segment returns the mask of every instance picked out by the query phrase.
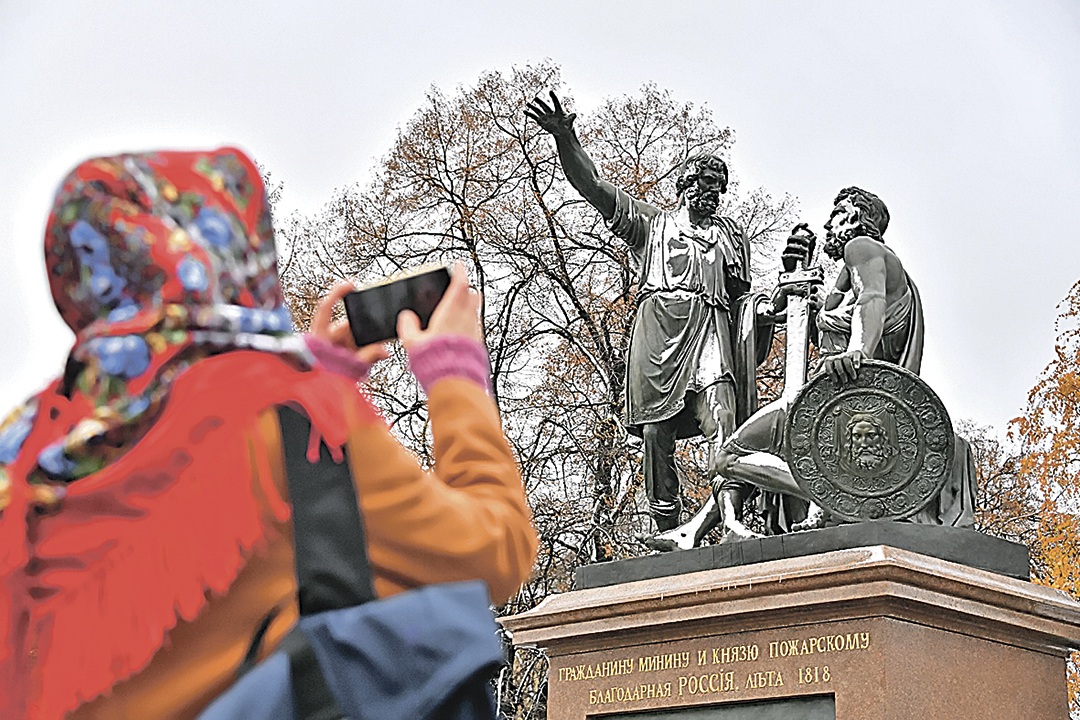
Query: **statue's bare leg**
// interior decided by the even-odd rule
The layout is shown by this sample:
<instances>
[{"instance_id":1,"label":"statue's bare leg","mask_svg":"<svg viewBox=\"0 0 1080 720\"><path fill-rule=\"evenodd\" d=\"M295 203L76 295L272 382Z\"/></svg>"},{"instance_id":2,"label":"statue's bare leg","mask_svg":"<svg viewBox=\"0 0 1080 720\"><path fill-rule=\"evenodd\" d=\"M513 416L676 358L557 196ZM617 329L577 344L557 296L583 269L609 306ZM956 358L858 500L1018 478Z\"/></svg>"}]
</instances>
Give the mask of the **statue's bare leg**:
<instances>
[{"instance_id":1,"label":"statue's bare leg","mask_svg":"<svg viewBox=\"0 0 1080 720\"><path fill-rule=\"evenodd\" d=\"M769 453L760 452L736 458L725 458L724 471L727 477L748 482L763 488L792 495L809 501L810 497L795 482L786 461ZM792 526L792 531L801 531L824 527L828 517L821 508L811 501L809 513L806 519Z\"/></svg>"},{"instance_id":2,"label":"statue's bare leg","mask_svg":"<svg viewBox=\"0 0 1080 720\"><path fill-rule=\"evenodd\" d=\"M686 525L656 537L669 543L671 549L698 543L717 522L723 522L725 540L743 539L758 536L741 522L741 509L742 494L738 489L745 484L809 499L793 478L785 460L779 457L788 401L783 398L762 408L732 434L711 459L714 473L719 476L714 495L715 509L711 508L700 519L696 516ZM799 528L810 527L816 520L809 518Z\"/></svg>"},{"instance_id":3,"label":"statue's bare leg","mask_svg":"<svg viewBox=\"0 0 1080 720\"><path fill-rule=\"evenodd\" d=\"M703 505L690 520L676 528L658 534L650 537L640 537L641 542L651 549L661 551L669 551L679 549L690 549L699 545L702 538L710 531L720 523L721 511L714 494L710 493L709 497Z\"/></svg>"},{"instance_id":4,"label":"statue's bare leg","mask_svg":"<svg viewBox=\"0 0 1080 720\"><path fill-rule=\"evenodd\" d=\"M742 523L745 499L753 489L744 486L727 483L719 476L715 481L713 496L718 505L718 525L722 531L721 542L729 542L735 540L751 538L758 536ZM704 538L704 532L699 539L699 545Z\"/></svg>"},{"instance_id":5,"label":"statue's bare leg","mask_svg":"<svg viewBox=\"0 0 1080 720\"><path fill-rule=\"evenodd\" d=\"M746 455L726 453L727 457L722 459L722 473L729 479L742 481L769 490L793 495L805 499L810 498L796 483L787 465L786 461L772 454L763 452L756 452Z\"/></svg>"},{"instance_id":6,"label":"statue's bare leg","mask_svg":"<svg viewBox=\"0 0 1080 720\"><path fill-rule=\"evenodd\" d=\"M721 539L722 543L761 537L762 535L749 529L743 522L745 500L752 489L745 485L739 484L733 484L729 482L719 488L718 494L720 499L724 533Z\"/></svg>"},{"instance_id":7,"label":"statue's bare leg","mask_svg":"<svg viewBox=\"0 0 1080 720\"><path fill-rule=\"evenodd\" d=\"M690 521L677 528L658 535L645 544L658 550L687 549L698 545L708 532L722 522L725 542L762 536L748 528L741 520L743 498L737 481L770 490L789 494L806 499L810 499L794 480L785 461L769 453L758 452L747 455L741 455L721 449L718 461L718 469L721 477L730 482L717 482L718 486L707 502ZM817 519L812 515L793 529L809 529L816 526Z\"/></svg>"}]
</instances>

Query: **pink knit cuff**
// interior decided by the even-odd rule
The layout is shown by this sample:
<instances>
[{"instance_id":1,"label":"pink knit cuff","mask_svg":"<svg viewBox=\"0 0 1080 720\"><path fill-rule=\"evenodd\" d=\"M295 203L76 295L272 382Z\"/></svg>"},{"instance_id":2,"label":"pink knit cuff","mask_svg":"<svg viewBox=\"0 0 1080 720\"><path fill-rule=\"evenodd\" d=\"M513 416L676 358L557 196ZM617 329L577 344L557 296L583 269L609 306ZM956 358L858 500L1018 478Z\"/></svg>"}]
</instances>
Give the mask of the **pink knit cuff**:
<instances>
[{"instance_id":1,"label":"pink knit cuff","mask_svg":"<svg viewBox=\"0 0 1080 720\"><path fill-rule=\"evenodd\" d=\"M485 345L465 336L455 335L436 337L412 348L409 352L410 369L416 377L424 391L428 392L435 382L446 377L457 377L467 379L481 386L489 396L493 394L492 390L489 360Z\"/></svg>"},{"instance_id":2,"label":"pink knit cuff","mask_svg":"<svg viewBox=\"0 0 1080 720\"><path fill-rule=\"evenodd\" d=\"M370 364L359 359L352 353L329 342L309 334L304 334L303 338L309 350L315 357L322 368L358 382L366 381L370 369Z\"/></svg>"}]
</instances>

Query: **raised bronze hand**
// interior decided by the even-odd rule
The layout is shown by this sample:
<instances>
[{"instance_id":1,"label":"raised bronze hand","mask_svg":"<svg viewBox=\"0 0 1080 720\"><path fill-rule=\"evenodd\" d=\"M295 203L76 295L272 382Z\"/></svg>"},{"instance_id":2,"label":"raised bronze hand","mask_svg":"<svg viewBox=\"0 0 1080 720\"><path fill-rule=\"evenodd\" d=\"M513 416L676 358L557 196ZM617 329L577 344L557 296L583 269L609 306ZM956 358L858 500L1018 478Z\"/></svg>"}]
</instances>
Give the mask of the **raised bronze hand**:
<instances>
[{"instance_id":1,"label":"raised bronze hand","mask_svg":"<svg viewBox=\"0 0 1080 720\"><path fill-rule=\"evenodd\" d=\"M566 113L554 91L549 91L552 106L550 106L538 96L530 103L525 111L526 116L532 118L543 130L555 136L573 133L573 124L576 118L576 113Z\"/></svg>"},{"instance_id":2,"label":"raised bronze hand","mask_svg":"<svg viewBox=\"0 0 1080 720\"><path fill-rule=\"evenodd\" d=\"M790 272L800 265L804 268L810 265L816 245L816 236L805 223L800 223L793 228L781 257L785 272Z\"/></svg>"},{"instance_id":3,"label":"raised bronze hand","mask_svg":"<svg viewBox=\"0 0 1080 720\"><path fill-rule=\"evenodd\" d=\"M568 181L581 196L598 210L605 219L610 220L615 212L617 191L614 186L600 178L594 164L582 147L573 127L576 114L566 112L555 93L550 91L551 106L539 97L534 98L525 111L526 116L532 119L545 131L552 135L555 141L559 160Z\"/></svg>"}]
</instances>

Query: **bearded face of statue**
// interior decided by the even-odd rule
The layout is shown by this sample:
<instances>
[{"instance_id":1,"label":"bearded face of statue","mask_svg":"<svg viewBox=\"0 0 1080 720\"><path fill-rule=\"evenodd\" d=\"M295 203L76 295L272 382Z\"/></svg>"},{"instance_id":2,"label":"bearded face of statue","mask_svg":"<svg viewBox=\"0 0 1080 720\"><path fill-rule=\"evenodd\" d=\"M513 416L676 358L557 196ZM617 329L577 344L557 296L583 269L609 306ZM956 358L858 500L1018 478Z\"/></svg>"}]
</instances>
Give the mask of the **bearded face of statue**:
<instances>
[{"instance_id":1,"label":"bearded face of statue","mask_svg":"<svg viewBox=\"0 0 1080 720\"><path fill-rule=\"evenodd\" d=\"M849 199L845 198L835 204L829 219L825 224L826 236L822 249L831 259L838 260L843 258L844 248L847 242L862 233L862 229L859 210L853 205Z\"/></svg>"},{"instance_id":2,"label":"bearded face of statue","mask_svg":"<svg viewBox=\"0 0 1080 720\"><path fill-rule=\"evenodd\" d=\"M848 450L851 462L857 467L869 471L876 470L889 460L891 453L886 435L878 423L865 416L854 416L848 426Z\"/></svg>"},{"instance_id":3,"label":"bearded face of statue","mask_svg":"<svg viewBox=\"0 0 1080 720\"><path fill-rule=\"evenodd\" d=\"M722 172L711 167L702 167L699 171L695 182L691 183L685 190L685 199L689 208L703 217L711 217L718 209L722 189L726 183L726 178Z\"/></svg>"}]
</instances>

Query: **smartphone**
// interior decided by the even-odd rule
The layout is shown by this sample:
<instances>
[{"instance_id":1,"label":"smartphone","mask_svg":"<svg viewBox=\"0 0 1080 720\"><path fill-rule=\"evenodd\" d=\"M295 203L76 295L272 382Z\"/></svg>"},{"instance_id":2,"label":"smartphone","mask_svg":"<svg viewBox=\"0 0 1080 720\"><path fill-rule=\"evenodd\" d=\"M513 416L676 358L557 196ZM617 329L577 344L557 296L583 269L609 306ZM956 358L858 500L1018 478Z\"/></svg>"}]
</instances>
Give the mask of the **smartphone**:
<instances>
[{"instance_id":1,"label":"smartphone","mask_svg":"<svg viewBox=\"0 0 1080 720\"><path fill-rule=\"evenodd\" d=\"M345 296L343 300L350 328L357 347L397 338L397 317L402 310L409 309L418 315L422 328L426 328L433 312L450 284L450 269L446 266L426 266L409 272L393 276L361 288Z\"/></svg>"}]
</instances>

